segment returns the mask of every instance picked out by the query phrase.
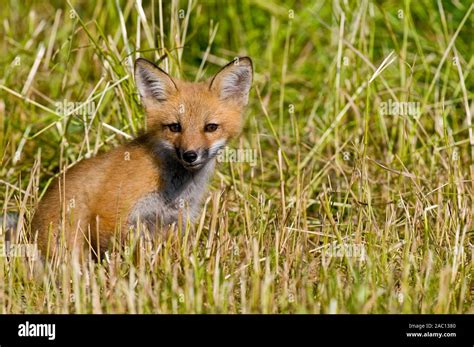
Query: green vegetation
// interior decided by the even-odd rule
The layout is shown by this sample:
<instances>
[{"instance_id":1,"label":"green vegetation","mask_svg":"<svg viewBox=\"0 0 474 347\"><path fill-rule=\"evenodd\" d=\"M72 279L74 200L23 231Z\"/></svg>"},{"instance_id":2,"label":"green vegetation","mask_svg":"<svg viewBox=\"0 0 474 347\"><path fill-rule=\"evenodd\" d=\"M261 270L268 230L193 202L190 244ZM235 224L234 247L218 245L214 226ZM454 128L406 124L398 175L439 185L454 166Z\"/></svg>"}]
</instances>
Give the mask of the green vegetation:
<instances>
[{"instance_id":1,"label":"green vegetation","mask_svg":"<svg viewBox=\"0 0 474 347\"><path fill-rule=\"evenodd\" d=\"M295 313L473 313L473 281L474 137L472 133L473 95L473 4L469 1L309 1L246 0L242 1L71 1L11 1L1 5L0 146L0 215L15 211L20 217L20 243L25 241L34 207L54 176L86 157L108 150L144 129L144 117L134 85L132 67L137 55L158 62L175 77L203 81L236 56L248 55L254 60L255 78L242 136L231 144L232 148L256 150L258 162L225 162L218 166L199 222L182 237L157 235L151 242L139 239L130 247L111 252L101 263L68 257L47 264L24 257L0 257L0 313ZM95 106L93 111L81 112L80 104Z\"/></svg>"}]
</instances>

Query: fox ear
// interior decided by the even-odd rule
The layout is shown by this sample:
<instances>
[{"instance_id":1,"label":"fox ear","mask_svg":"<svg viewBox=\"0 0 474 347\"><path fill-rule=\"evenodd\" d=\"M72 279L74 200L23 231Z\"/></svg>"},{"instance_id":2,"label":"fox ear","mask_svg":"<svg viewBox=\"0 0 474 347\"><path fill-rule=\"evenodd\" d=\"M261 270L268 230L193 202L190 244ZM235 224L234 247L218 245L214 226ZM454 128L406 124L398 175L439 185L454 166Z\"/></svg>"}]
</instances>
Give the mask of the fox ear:
<instances>
[{"instance_id":1,"label":"fox ear","mask_svg":"<svg viewBox=\"0 0 474 347\"><path fill-rule=\"evenodd\" d=\"M248 57L240 57L242 58L237 58L222 68L212 79L210 83L210 90L218 94L219 98L222 100L236 100L241 106L245 106L247 104L249 91L252 83L253 75L253 68L251 59Z\"/></svg>"},{"instance_id":2,"label":"fox ear","mask_svg":"<svg viewBox=\"0 0 474 347\"><path fill-rule=\"evenodd\" d=\"M161 102L167 100L169 96L177 90L176 85L172 79L167 73L151 62L142 58L136 59L134 71L136 84L140 95L142 99L145 103L156 101Z\"/></svg>"}]
</instances>

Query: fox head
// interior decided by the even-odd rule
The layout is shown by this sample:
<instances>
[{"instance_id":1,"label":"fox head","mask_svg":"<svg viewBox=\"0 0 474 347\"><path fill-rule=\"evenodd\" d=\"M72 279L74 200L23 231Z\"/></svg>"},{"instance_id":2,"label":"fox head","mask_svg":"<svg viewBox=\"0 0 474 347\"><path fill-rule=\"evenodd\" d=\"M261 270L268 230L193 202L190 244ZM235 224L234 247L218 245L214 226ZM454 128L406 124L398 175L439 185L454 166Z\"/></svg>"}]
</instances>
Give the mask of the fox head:
<instances>
[{"instance_id":1,"label":"fox head","mask_svg":"<svg viewBox=\"0 0 474 347\"><path fill-rule=\"evenodd\" d=\"M142 58L138 59L135 64L135 79L140 96L145 109L147 125L147 131L152 137L161 151L180 162L184 168L191 171L198 170L218 154L219 149L225 146L226 142L241 131L242 123L242 112L247 103L253 76L252 62L249 57L237 58L225 66L212 78L208 82L194 83L174 79L161 69L152 63Z\"/></svg>"}]
</instances>

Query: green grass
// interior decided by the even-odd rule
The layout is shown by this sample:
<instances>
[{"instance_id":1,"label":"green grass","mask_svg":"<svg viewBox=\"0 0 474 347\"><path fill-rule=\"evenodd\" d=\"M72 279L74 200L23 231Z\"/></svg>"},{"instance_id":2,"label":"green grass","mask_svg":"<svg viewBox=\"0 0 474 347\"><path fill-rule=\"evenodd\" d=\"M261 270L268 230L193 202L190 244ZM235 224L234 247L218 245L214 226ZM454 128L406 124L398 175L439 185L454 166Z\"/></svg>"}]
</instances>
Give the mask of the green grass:
<instances>
[{"instance_id":1,"label":"green grass","mask_svg":"<svg viewBox=\"0 0 474 347\"><path fill-rule=\"evenodd\" d=\"M0 147L0 204L3 211L20 213L20 242L24 242L34 208L54 176L88 156L108 150L144 129L144 117L135 89L130 63L139 55L158 62L174 76L191 80L208 78L234 56L250 55L254 60L255 78L242 136L230 147L257 150L257 163L221 163L213 179L200 221L183 236L158 237L150 242L138 238L132 247L110 253L102 263L65 257L57 262L42 263L23 257L0 257L0 313L251 313L474 313L473 247L474 137L472 133L473 93L473 5L468 1L369 1L353 2L303 1L158 1L104 1L85 1L9 1L1 6ZM84 102L92 98L98 110L92 117L58 112L56 102ZM418 103L420 115L383 115L380 110L389 100ZM348 251L363 250L363 258Z\"/></svg>"}]
</instances>

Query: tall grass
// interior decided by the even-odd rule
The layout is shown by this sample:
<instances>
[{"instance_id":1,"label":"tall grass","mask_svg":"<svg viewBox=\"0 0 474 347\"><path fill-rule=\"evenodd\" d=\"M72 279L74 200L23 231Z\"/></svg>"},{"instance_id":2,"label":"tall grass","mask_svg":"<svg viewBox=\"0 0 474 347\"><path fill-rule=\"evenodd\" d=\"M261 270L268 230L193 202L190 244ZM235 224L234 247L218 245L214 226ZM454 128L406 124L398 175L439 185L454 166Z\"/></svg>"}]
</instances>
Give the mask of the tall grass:
<instances>
[{"instance_id":1,"label":"tall grass","mask_svg":"<svg viewBox=\"0 0 474 347\"><path fill-rule=\"evenodd\" d=\"M473 313L473 249L474 137L472 133L473 93L472 4L468 1L304 1L160 1L9 1L1 6L0 154L0 200L3 216L15 211L19 215L18 242L25 243L32 212L53 178L78 162L126 141L144 129L144 117L133 82L132 63L139 55L158 62L175 77L203 81L236 56L250 55L255 63L255 79L243 134L231 147L256 151L257 165L246 162L226 162L219 165L197 225L183 234L155 235L153 240L134 238L131 245L108 253L104 261L80 260L69 255L55 262L39 262L27 257L0 257L0 313L249 313L254 312L271 313ZM419 113L385 112L383 108L397 102L414 103ZM79 106L93 104L97 109L83 115ZM59 107L63 102L74 103L72 110Z\"/></svg>"}]
</instances>

